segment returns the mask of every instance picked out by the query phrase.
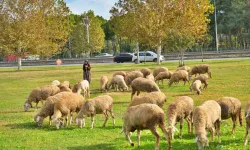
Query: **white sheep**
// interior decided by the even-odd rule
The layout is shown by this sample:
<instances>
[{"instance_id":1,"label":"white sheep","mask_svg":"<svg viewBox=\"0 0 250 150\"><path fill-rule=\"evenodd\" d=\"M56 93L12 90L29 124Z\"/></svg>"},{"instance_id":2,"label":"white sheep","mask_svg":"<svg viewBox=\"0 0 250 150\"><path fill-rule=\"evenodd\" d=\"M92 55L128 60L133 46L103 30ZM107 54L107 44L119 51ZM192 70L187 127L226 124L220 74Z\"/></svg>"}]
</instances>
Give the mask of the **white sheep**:
<instances>
[{"instance_id":1,"label":"white sheep","mask_svg":"<svg viewBox=\"0 0 250 150\"><path fill-rule=\"evenodd\" d=\"M174 132L177 130L175 126L177 122L180 122L180 133L179 135L181 139L182 137L182 127L184 118L187 122L188 126L188 133L193 133L193 125L192 120L194 105L193 99L191 97L185 96L180 96L168 106L167 112L168 124L168 131L171 136L171 139L174 139Z\"/></svg>"},{"instance_id":2,"label":"white sheep","mask_svg":"<svg viewBox=\"0 0 250 150\"><path fill-rule=\"evenodd\" d=\"M195 80L197 81L194 81L190 87L190 91L192 92L193 90L197 92L198 95L202 94L201 93L201 81L199 80Z\"/></svg>"},{"instance_id":3,"label":"white sheep","mask_svg":"<svg viewBox=\"0 0 250 150\"><path fill-rule=\"evenodd\" d=\"M248 142L248 139L250 131L250 101L248 101L245 108L245 112L246 126L246 132L244 140L244 145L246 146Z\"/></svg>"},{"instance_id":4,"label":"white sheep","mask_svg":"<svg viewBox=\"0 0 250 150\"><path fill-rule=\"evenodd\" d=\"M232 97L224 97L220 98L216 100L221 107L221 119L223 120L231 118L233 122L233 126L232 133L233 135L235 132L237 122L237 118L238 118L241 126L242 126L242 122L241 109L241 101L236 98Z\"/></svg>"},{"instance_id":5,"label":"white sheep","mask_svg":"<svg viewBox=\"0 0 250 150\"><path fill-rule=\"evenodd\" d=\"M160 136L158 132L157 131L157 127L159 126L164 134L166 138L168 141L168 146L170 150L172 148L170 141L169 135L167 131L166 126L164 122L164 111L158 106L154 104L139 104L141 105L132 106L128 108L123 116L123 127L122 131L125 135L131 146L134 146L134 143L131 141L130 136L131 136L130 132L135 132L133 131L137 130L138 146L139 148L140 144L140 138L141 130L148 129L150 130L155 137L156 138L155 149L158 150L159 148Z\"/></svg>"},{"instance_id":6,"label":"white sheep","mask_svg":"<svg viewBox=\"0 0 250 150\"><path fill-rule=\"evenodd\" d=\"M108 77L106 76L102 76L100 80L100 90L101 92L106 91L107 93L108 85Z\"/></svg>"},{"instance_id":7,"label":"white sheep","mask_svg":"<svg viewBox=\"0 0 250 150\"><path fill-rule=\"evenodd\" d=\"M133 96L137 91L137 96L139 95L141 91L151 92L156 91L160 91L160 90L157 84L153 81L152 80L141 77L134 79L131 84L132 93L131 94L131 101Z\"/></svg>"},{"instance_id":8,"label":"white sheep","mask_svg":"<svg viewBox=\"0 0 250 150\"><path fill-rule=\"evenodd\" d=\"M117 75L113 77L108 85L108 88L106 89L110 89L112 85L115 89L115 91L118 91L118 89L121 90L126 91L124 90L128 91L128 87L125 82L124 77L121 75Z\"/></svg>"},{"instance_id":9,"label":"white sheep","mask_svg":"<svg viewBox=\"0 0 250 150\"><path fill-rule=\"evenodd\" d=\"M171 83L178 82L181 80L185 81L184 82L184 86L186 82L186 80L189 84L188 72L184 70L180 70L175 72L171 75L171 77L169 81L169 86L170 86L173 84Z\"/></svg>"},{"instance_id":10,"label":"white sheep","mask_svg":"<svg viewBox=\"0 0 250 150\"><path fill-rule=\"evenodd\" d=\"M59 80L56 80L52 81L51 85L55 85L56 86L60 85L60 81Z\"/></svg>"},{"instance_id":11,"label":"white sheep","mask_svg":"<svg viewBox=\"0 0 250 150\"><path fill-rule=\"evenodd\" d=\"M37 106L39 102L40 101L45 100L50 96L52 96L60 92L60 91L59 87L58 87L54 85L48 85L46 86L38 87L32 90L24 104L24 111L28 111L29 107L32 107L32 102L35 102L36 104L36 108L37 110Z\"/></svg>"},{"instance_id":12,"label":"white sheep","mask_svg":"<svg viewBox=\"0 0 250 150\"><path fill-rule=\"evenodd\" d=\"M72 90L73 93L76 93L81 94L82 90L83 92L83 96L86 97L86 96L90 97L90 89L89 82L86 80L84 80L75 84Z\"/></svg>"},{"instance_id":13,"label":"white sheep","mask_svg":"<svg viewBox=\"0 0 250 150\"><path fill-rule=\"evenodd\" d=\"M202 105L197 107L194 109L193 120L195 129L196 141L198 145L198 149L201 150L202 150L204 146L209 146L209 142L207 138L207 134L206 130L209 130L211 134L211 140L214 141L214 133L216 129L216 135L218 136L218 140L220 144L220 132L221 114L221 108L219 104L216 101L212 100L207 100L209 101L205 101Z\"/></svg>"},{"instance_id":14,"label":"white sheep","mask_svg":"<svg viewBox=\"0 0 250 150\"><path fill-rule=\"evenodd\" d=\"M80 128L85 127L85 118L90 116L91 118L91 128L95 127L94 126L94 118L96 114L101 114L103 113L105 117L105 120L103 126L104 128L106 125L106 123L108 119L108 111L111 115L113 120L113 126L115 126L115 121L113 111L113 98L108 95L103 95L105 96L99 96L89 100L85 102L80 111L77 115L76 120L76 122Z\"/></svg>"},{"instance_id":15,"label":"white sheep","mask_svg":"<svg viewBox=\"0 0 250 150\"><path fill-rule=\"evenodd\" d=\"M145 93L139 96L134 97L131 102L130 101L129 107L137 105L144 103L148 103L155 104L162 108L164 104L166 101L166 97L164 93L159 91L154 91L156 92Z\"/></svg>"},{"instance_id":16,"label":"white sheep","mask_svg":"<svg viewBox=\"0 0 250 150\"><path fill-rule=\"evenodd\" d=\"M208 81L206 80L208 80L208 76L204 74L203 74L199 76L195 78L194 78L193 82L197 81L195 80L200 80L202 84L203 82L204 85L203 89L206 89L208 85Z\"/></svg>"},{"instance_id":17,"label":"white sheep","mask_svg":"<svg viewBox=\"0 0 250 150\"><path fill-rule=\"evenodd\" d=\"M66 117L66 126L68 126L68 117L70 114L70 124L72 121L74 111L75 112L79 112L81 108L83 105L84 101L84 97L81 95L76 93L66 92L60 92L61 96L60 97L58 96L60 99L60 100L54 102L54 113L52 117L53 122L55 123L57 129L59 129L62 124L62 120L61 119L62 117Z\"/></svg>"}]
</instances>

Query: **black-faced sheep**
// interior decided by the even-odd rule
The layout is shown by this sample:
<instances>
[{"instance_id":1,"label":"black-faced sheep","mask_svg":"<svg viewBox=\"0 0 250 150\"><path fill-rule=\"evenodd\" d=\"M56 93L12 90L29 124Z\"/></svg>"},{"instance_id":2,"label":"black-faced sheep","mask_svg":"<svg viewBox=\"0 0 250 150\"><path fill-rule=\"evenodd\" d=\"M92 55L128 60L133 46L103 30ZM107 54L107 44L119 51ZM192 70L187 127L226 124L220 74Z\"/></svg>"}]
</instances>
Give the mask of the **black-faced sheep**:
<instances>
[{"instance_id":1,"label":"black-faced sheep","mask_svg":"<svg viewBox=\"0 0 250 150\"><path fill-rule=\"evenodd\" d=\"M193 99L187 96L182 96L180 97L179 97L173 102L169 105L167 111L168 125L168 129L170 136L171 134L171 139L173 139L175 130L177 130L175 126L177 122L180 122L180 138L182 138L182 126L184 118L187 122L188 126L188 132L191 133L193 132L193 125L192 120L194 105Z\"/></svg>"},{"instance_id":2,"label":"black-faced sheep","mask_svg":"<svg viewBox=\"0 0 250 150\"><path fill-rule=\"evenodd\" d=\"M189 77L191 80L192 75L195 75L196 77L196 74L200 74L198 75L208 73L209 77L212 78L211 76L210 67L208 64L201 64L203 65L196 66L195 65L189 73Z\"/></svg>"},{"instance_id":3,"label":"black-faced sheep","mask_svg":"<svg viewBox=\"0 0 250 150\"><path fill-rule=\"evenodd\" d=\"M190 87L190 91L192 92L193 90L197 92L198 95L202 94L201 93L201 81L199 80L195 80L197 81L194 81Z\"/></svg>"},{"instance_id":4,"label":"black-faced sheep","mask_svg":"<svg viewBox=\"0 0 250 150\"><path fill-rule=\"evenodd\" d=\"M40 100L45 100L50 96L52 96L60 92L60 91L59 87L58 87L54 85L48 85L46 86L38 87L32 90L24 104L24 111L28 111L29 107L32 107L32 102L35 102L36 104L36 109L38 104Z\"/></svg>"},{"instance_id":5,"label":"black-faced sheep","mask_svg":"<svg viewBox=\"0 0 250 150\"><path fill-rule=\"evenodd\" d=\"M220 144L220 132L221 114L221 108L219 104L216 101L212 100L207 100L209 101L205 101L202 105L197 107L194 109L193 118L194 125L195 129L196 141L198 145L198 149L201 150L202 150L204 146L209 146L209 142L207 138L207 134L206 130L209 130L211 134L211 140L214 141L214 133L216 129L216 135L218 136L218 140Z\"/></svg>"},{"instance_id":6,"label":"black-faced sheep","mask_svg":"<svg viewBox=\"0 0 250 150\"><path fill-rule=\"evenodd\" d=\"M248 142L248 139L250 131L250 101L248 101L247 105L246 103L245 112L246 126L246 132L244 140L244 145L246 146Z\"/></svg>"},{"instance_id":7,"label":"black-faced sheep","mask_svg":"<svg viewBox=\"0 0 250 150\"><path fill-rule=\"evenodd\" d=\"M153 81L152 80L140 77L135 79L134 79L131 84L132 93L131 94L131 101L133 96L137 91L137 97L140 93L140 91L151 92L156 91L160 91L160 90L156 83Z\"/></svg>"},{"instance_id":8,"label":"black-faced sheep","mask_svg":"<svg viewBox=\"0 0 250 150\"><path fill-rule=\"evenodd\" d=\"M141 71L141 72L144 76L145 79L148 75L150 75L151 72L149 68L144 68L139 70Z\"/></svg>"},{"instance_id":9,"label":"black-faced sheep","mask_svg":"<svg viewBox=\"0 0 250 150\"><path fill-rule=\"evenodd\" d=\"M59 129L61 124L62 124L61 118L65 116L66 118L66 126L68 126L68 117L70 114L70 124L71 122L73 117L73 113L75 112L79 112L81 108L83 105L84 101L84 97L81 95L76 93L66 92L62 92L61 95L60 100L54 102L54 113L52 117L53 122L56 124L56 128Z\"/></svg>"},{"instance_id":10,"label":"black-faced sheep","mask_svg":"<svg viewBox=\"0 0 250 150\"><path fill-rule=\"evenodd\" d=\"M108 113L109 111L111 115L113 120L113 126L115 126L115 123L113 111L113 99L109 95L105 95L103 96L99 96L89 100L85 102L80 111L77 115L76 118L76 122L80 128L84 127L85 125L85 118L90 116L91 118L91 128L95 127L94 126L94 118L96 114L101 114L103 113L105 117L105 120L103 126L104 128L108 119Z\"/></svg>"},{"instance_id":11,"label":"black-faced sheep","mask_svg":"<svg viewBox=\"0 0 250 150\"><path fill-rule=\"evenodd\" d=\"M168 71L168 68L164 67L161 67L154 69L153 74L154 78L155 77L161 72Z\"/></svg>"},{"instance_id":12,"label":"black-faced sheep","mask_svg":"<svg viewBox=\"0 0 250 150\"><path fill-rule=\"evenodd\" d=\"M125 77L125 81L127 86L130 86L133 80L139 77L144 77L144 75L139 71L132 71L126 74L128 75Z\"/></svg>"},{"instance_id":13,"label":"black-faced sheep","mask_svg":"<svg viewBox=\"0 0 250 150\"><path fill-rule=\"evenodd\" d=\"M86 97L86 96L90 97L90 88L88 80L84 80L75 84L72 90L73 94L74 93L82 94L81 93L83 89L83 96Z\"/></svg>"},{"instance_id":14,"label":"black-faced sheep","mask_svg":"<svg viewBox=\"0 0 250 150\"><path fill-rule=\"evenodd\" d=\"M171 145L169 136L164 121L164 111L158 106L154 104L139 104L141 105L132 106L128 108L123 116L123 131L125 135L131 146L134 146L134 143L131 141L130 136L130 132L135 132L133 131L137 130L138 144L138 148L140 145L140 138L141 130L148 129L150 130L155 137L156 138L155 149L158 150L159 148L160 136L158 132L157 131L157 127L159 126L164 134L166 138L168 141L168 145L169 149L171 149Z\"/></svg>"},{"instance_id":15,"label":"black-faced sheep","mask_svg":"<svg viewBox=\"0 0 250 150\"><path fill-rule=\"evenodd\" d=\"M166 97L164 93L159 91L157 91L155 92L145 93L141 95L137 96L133 98L129 105L129 107L137 105L144 103L148 103L155 104L162 108L164 104L166 101Z\"/></svg>"},{"instance_id":16,"label":"black-faced sheep","mask_svg":"<svg viewBox=\"0 0 250 150\"><path fill-rule=\"evenodd\" d=\"M200 80L202 84L203 82L204 85L203 89L206 89L208 85L207 79L208 81L208 76L203 74L199 76L195 78L194 78L193 82L197 81L195 80Z\"/></svg>"},{"instance_id":17,"label":"black-faced sheep","mask_svg":"<svg viewBox=\"0 0 250 150\"><path fill-rule=\"evenodd\" d=\"M242 126L242 122L241 109L241 104L240 100L237 99L233 97L224 97L216 100L221 107L221 119L224 120L231 118L232 118L233 124L232 134L236 133L235 132L237 122L237 118L239 118L240 125Z\"/></svg>"},{"instance_id":18,"label":"black-faced sheep","mask_svg":"<svg viewBox=\"0 0 250 150\"><path fill-rule=\"evenodd\" d=\"M177 71L172 74L168 84L170 86L173 84L171 83L178 82L181 80L185 81L184 82L184 86L187 81L189 84L188 73L188 72L184 70L180 70L178 71Z\"/></svg>"},{"instance_id":19,"label":"black-faced sheep","mask_svg":"<svg viewBox=\"0 0 250 150\"><path fill-rule=\"evenodd\" d=\"M100 91L103 92L103 91L107 92L108 86L108 77L106 76L102 76L100 80Z\"/></svg>"}]
</instances>

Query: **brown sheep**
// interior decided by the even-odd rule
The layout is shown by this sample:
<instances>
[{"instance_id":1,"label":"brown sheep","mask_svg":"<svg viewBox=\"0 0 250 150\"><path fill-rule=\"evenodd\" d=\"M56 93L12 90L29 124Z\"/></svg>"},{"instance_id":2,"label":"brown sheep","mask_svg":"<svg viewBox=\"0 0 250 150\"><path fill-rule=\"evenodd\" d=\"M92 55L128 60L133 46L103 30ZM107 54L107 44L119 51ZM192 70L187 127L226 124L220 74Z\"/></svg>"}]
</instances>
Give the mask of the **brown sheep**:
<instances>
[{"instance_id":1,"label":"brown sheep","mask_svg":"<svg viewBox=\"0 0 250 150\"><path fill-rule=\"evenodd\" d=\"M121 75L125 78L127 74L125 71L117 71L113 73L113 77L117 75Z\"/></svg>"},{"instance_id":2,"label":"brown sheep","mask_svg":"<svg viewBox=\"0 0 250 150\"><path fill-rule=\"evenodd\" d=\"M203 89L206 89L208 85L207 79L208 81L208 76L203 74L199 76L195 78L194 78L193 82L197 81L195 80L200 80L202 84L203 82L204 85Z\"/></svg>"},{"instance_id":3,"label":"brown sheep","mask_svg":"<svg viewBox=\"0 0 250 150\"><path fill-rule=\"evenodd\" d=\"M144 75L139 71L132 71L126 74L128 75L125 77L125 81L127 86L130 86L133 80L139 77L144 77Z\"/></svg>"},{"instance_id":4,"label":"brown sheep","mask_svg":"<svg viewBox=\"0 0 250 150\"><path fill-rule=\"evenodd\" d=\"M176 70L176 71L181 70L187 70L185 71L190 72L190 67L186 66L181 66L183 67L178 67Z\"/></svg>"},{"instance_id":5,"label":"brown sheep","mask_svg":"<svg viewBox=\"0 0 250 150\"><path fill-rule=\"evenodd\" d=\"M200 74L198 75L208 73L209 77L212 78L210 70L210 66L207 64L201 64L203 65L196 66L195 65L189 73L189 77L191 80L192 75L195 75L196 77L196 74Z\"/></svg>"},{"instance_id":6,"label":"brown sheep","mask_svg":"<svg viewBox=\"0 0 250 150\"><path fill-rule=\"evenodd\" d=\"M103 91L107 92L108 86L108 77L106 76L102 76L100 80L100 91L103 92Z\"/></svg>"},{"instance_id":7,"label":"brown sheep","mask_svg":"<svg viewBox=\"0 0 250 150\"><path fill-rule=\"evenodd\" d=\"M178 71L177 71L172 74L168 84L170 86L173 84L171 83L178 82L181 80L185 81L184 82L184 86L187 81L189 84L188 73L188 72L184 70L180 70Z\"/></svg>"},{"instance_id":8,"label":"brown sheep","mask_svg":"<svg viewBox=\"0 0 250 150\"><path fill-rule=\"evenodd\" d=\"M220 98L216 100L221 107L221 119L224 120L231 118L232 118L233 124L232 134L236 133L235 132L237 122L237 118L239 118L240 125L242 126L242 122L241 109L241 104L240 100L237 99L233 97L222 97L224 98Z\"/></svg>"},{"instance_id":9,"label":"brown sheep","mask_svg":"<svg viewBox=\"0 0 250 150\"><path fill-rule=\"evenodd\" d=\"M164 67L162 67L154 69L153 74L154 78L155 77L161 72L168 71L168 68Z\"/></svg>"},{"instance_id":10,"label":"brown sheep","mask_svg":"<svg viewBox=\"0 0 250 150\"><path fill-rule=\"evenodd\" d=\"M140 69L141 72L144 76L145 79L148 75L150 75L151 72L150 69L146 68L142 68L144 69Z\"/></svg>"},{"instance_id":11,"label":"brown sheep","mask_svg":"<svg viewBox=\"0 0 250 150\"><path fill-rule=\"evenodd\" d=\"M171 71L163 71L165 72L160 72L155 78L155 82L156 82L161 80L162 82L162 86L163 84L163 80L166 79L170 79L172 74L174 73ZM159 85L159 82L158 83Z\"/></svg>"}]
</instances>

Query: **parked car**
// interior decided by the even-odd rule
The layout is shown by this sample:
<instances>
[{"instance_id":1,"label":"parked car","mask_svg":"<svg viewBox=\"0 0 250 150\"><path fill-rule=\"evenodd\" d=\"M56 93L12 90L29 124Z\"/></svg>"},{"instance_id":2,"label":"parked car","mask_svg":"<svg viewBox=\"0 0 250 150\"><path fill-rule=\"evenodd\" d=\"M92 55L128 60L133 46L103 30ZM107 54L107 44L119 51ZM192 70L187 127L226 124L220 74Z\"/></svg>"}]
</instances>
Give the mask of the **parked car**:
<instances>
[{"instance_id":1,"label":"parked car","mask_svg":"<svg viewBox=\"0 0 250 150\"><path fill-rule=\"evenodd\" d=\"M26 56L22 59L23 61L30 60L40 60L40 56L38 55L28 55L30 56Z\"/></svg>"},{"instance_id":2,"label":"parked car","mask_svg":"<svg viewBox=\"0 0 250 150\"><path fill-rule=\"evenodd\" d=\"M101 53L95 56L96 57L112 57L114 55L107 53Z\"/></svg>"},{"instance_id":3,"label":"parked car","mask_svg":"<svg viewBox=\"0 0 250 150\"><path fill-rule=\"evenodd\" d=\"M141 51L143 52L139 52L139 58L140 62L145 62L143 61L148 62L156 62L157 60L157 54L151 51ZM132 54L134 55L133 59L131 60L136 63L137 63L137 58L138 60L137 53ZM164 56L162 55L160 55L160 60L161 62L165 60Z\"/></svg>"},{"instance_id":4,"label":"parked car","mask_svg":"<svg viewBox=\"0 0 250 150\"><path fill-rule=\"evenodd\" d=\"M120 53L120 54L114 57L113 61L119 63L128 62L132 62L133 56L133 54L131 53Z\"/></svg>"}]
</instances>

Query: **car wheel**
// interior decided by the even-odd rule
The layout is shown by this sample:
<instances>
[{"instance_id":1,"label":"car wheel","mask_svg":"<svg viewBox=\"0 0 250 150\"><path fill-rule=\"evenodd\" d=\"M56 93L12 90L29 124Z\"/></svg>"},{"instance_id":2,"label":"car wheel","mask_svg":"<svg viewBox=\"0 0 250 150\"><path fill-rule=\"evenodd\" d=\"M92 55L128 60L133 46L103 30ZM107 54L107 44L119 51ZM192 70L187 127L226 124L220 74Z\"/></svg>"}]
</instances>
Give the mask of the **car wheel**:
<instances>
[{"instance_id":1,"label":"car wheel","mask_svg":"<svg viewBox=\"0 0 250 150\"><path fill-rule=\"evenodd\" d=\"M156 58L152 60L154 61L152 62L157 62L157 58Z\"/></svg>"}]
</instances>

